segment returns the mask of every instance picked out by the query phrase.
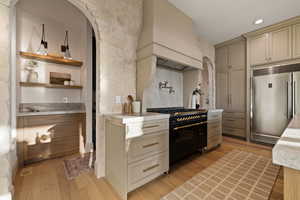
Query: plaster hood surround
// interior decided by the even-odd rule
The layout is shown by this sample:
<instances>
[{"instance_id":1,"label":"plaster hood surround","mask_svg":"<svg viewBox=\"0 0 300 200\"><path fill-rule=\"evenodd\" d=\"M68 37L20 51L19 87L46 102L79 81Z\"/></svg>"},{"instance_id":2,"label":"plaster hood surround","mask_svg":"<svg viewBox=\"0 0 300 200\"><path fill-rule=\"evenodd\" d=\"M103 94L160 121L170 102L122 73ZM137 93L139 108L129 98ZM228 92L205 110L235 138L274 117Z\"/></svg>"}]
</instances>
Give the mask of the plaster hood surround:
<instances>
[{"instance_id":1,"label":"plaster hood surround","mask_svg":"<svg viewBox=\"0 0 300 200\"><path fill-rule=\"evenodd\" d=\"M147 103L146 93L154 78L158 61L163 59L186 66L190 68L202 70L202 53L199 45L199 41L194 29L193 20L166 0L145 0L144 5L143 28L139 42L137 54L138 57L137 62L137 98L142 101L142 111L146 111Z\"/></svg>"}]
</instances>

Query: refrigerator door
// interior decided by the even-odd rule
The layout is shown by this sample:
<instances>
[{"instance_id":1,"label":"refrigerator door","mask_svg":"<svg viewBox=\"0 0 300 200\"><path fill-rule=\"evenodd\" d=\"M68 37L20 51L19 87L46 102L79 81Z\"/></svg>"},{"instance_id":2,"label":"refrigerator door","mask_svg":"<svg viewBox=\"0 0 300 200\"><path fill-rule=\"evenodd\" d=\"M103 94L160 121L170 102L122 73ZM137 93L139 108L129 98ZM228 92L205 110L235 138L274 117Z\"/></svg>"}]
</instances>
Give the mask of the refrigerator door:
<instances>
[{"instance_id":1,"label":"refrigerator door","mask_svg":"<svg viewBox=\"0 0 300 200\"><path fill-rule=\"evenodd\" d=\"M294 72L293 75L293 104L294 106L293 111L294 115L300 115L300 72Z\"/></svg>"},{"instance_id":2,"label":"refrigerator door","mask_svg":"<svg viewBox=\"0 0 300 200\"><path fill-rule=\"evenodd\" d=\"M282 73L280 74L274 74L262 75L254 76L253 80L252 115L252 134L258 136L275 138L280 137L290 120L292 116L292 73Z\"/></svg>"}]
</instances>

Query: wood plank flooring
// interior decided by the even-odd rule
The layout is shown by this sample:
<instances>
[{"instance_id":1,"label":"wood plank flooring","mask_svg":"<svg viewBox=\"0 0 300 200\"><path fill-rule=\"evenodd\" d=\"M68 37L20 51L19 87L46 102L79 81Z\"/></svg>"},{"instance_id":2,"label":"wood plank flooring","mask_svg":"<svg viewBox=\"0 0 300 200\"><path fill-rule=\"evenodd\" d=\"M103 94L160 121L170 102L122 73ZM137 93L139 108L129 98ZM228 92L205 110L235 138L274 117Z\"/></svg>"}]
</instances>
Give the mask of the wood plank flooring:
<instances>
[{"instance_id":1,"label":"wood plank flooring","mask_svg":"<svg viewBox=\"0 0 300 200\"><path fill-rule=\"evenodd\" d=\"M55 159L46 161L28 166L27 167L32 168L32 174L21 176L19 172L15 181L15 199L18 200L119 200L118 196L104 179L98 179L91 173L85 173L78 177L74 180L70 181L65 178L64 172L64 168L62 164L62 159ZM246 142L235 139L224 137L224 142L220 147L203 155L196 155L174 167L169 174L161 177L136 190L129 194L129 200L158 200L163 196L192 177L199 172L213 163L220 158L226 153L234 149L238 149L266 156L271 157L271 147L267 147ZM283 174L281 170L279 175L273 188L270 200L283 200Z\"/></svg>"}]
</instances>

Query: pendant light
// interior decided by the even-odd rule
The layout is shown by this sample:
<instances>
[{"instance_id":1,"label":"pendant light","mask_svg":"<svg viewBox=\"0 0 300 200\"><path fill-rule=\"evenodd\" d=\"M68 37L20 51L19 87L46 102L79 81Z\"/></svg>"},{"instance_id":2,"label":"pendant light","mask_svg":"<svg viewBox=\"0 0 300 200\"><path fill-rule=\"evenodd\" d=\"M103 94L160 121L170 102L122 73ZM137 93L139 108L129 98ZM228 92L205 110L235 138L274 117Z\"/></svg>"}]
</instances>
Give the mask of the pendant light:
<instances>
[{"instance_id":1,"label":"pendant light","mask_svg":"<svg viewBox=\"0 0 300 200\"><path fill-rule=\"evenodd\" d=\"M42 55L47 55L48 53L48 43L45 38L45 26L46 25L42 24L42 36L40 46L38 50L37 49L37 54Z\"/></svg>"},{"instance_id":2,"label":"pendant light","mask_svg":"<svg viewBox=\"0 0 300 200\"><path fill-rule=\"evenodd\" d=\"M61 45L61 51L63 55L64 58L67 59L72 59L70 52L69 46L68 35L68 31L66 31L65 39L64 41L64 45Z\"/></svg>"}]
</instances>

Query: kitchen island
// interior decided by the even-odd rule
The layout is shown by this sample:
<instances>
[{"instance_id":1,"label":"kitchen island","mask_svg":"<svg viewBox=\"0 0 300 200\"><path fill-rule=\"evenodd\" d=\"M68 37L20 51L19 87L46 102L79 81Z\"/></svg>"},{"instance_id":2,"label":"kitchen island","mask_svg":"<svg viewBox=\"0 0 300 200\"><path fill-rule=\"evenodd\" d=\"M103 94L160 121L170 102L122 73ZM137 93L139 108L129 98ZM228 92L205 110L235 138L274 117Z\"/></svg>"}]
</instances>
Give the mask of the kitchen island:
<instances>
[{"instance_id":1,"label":"kitchen island","mask_svg":"<svg viewBox=\"0 0 300 200\"><path fill-rule=\"evenodd\" d=\"M132 191L156 178L161 175L169 171L169 114L150 113L133 114L129 115L124 114L114 114L105 116L105 129L106 167L106 179L117 192L122 200L127 200L127 194Z\"/></svg>"},{"instance_id":2,"label":"kitchen island","mask_svg":"<svg viewBox=\"0 0 300 200\"><path fill-rule=\"evenodd\" d=\"M284 167L284 200L300 200L300 189L299 191L300 185L300 116L298 115L293 119L285 130L281 137L276 144L273 149L272 155L273 159L273 163Z\"/></svg>"}]
</instances>

